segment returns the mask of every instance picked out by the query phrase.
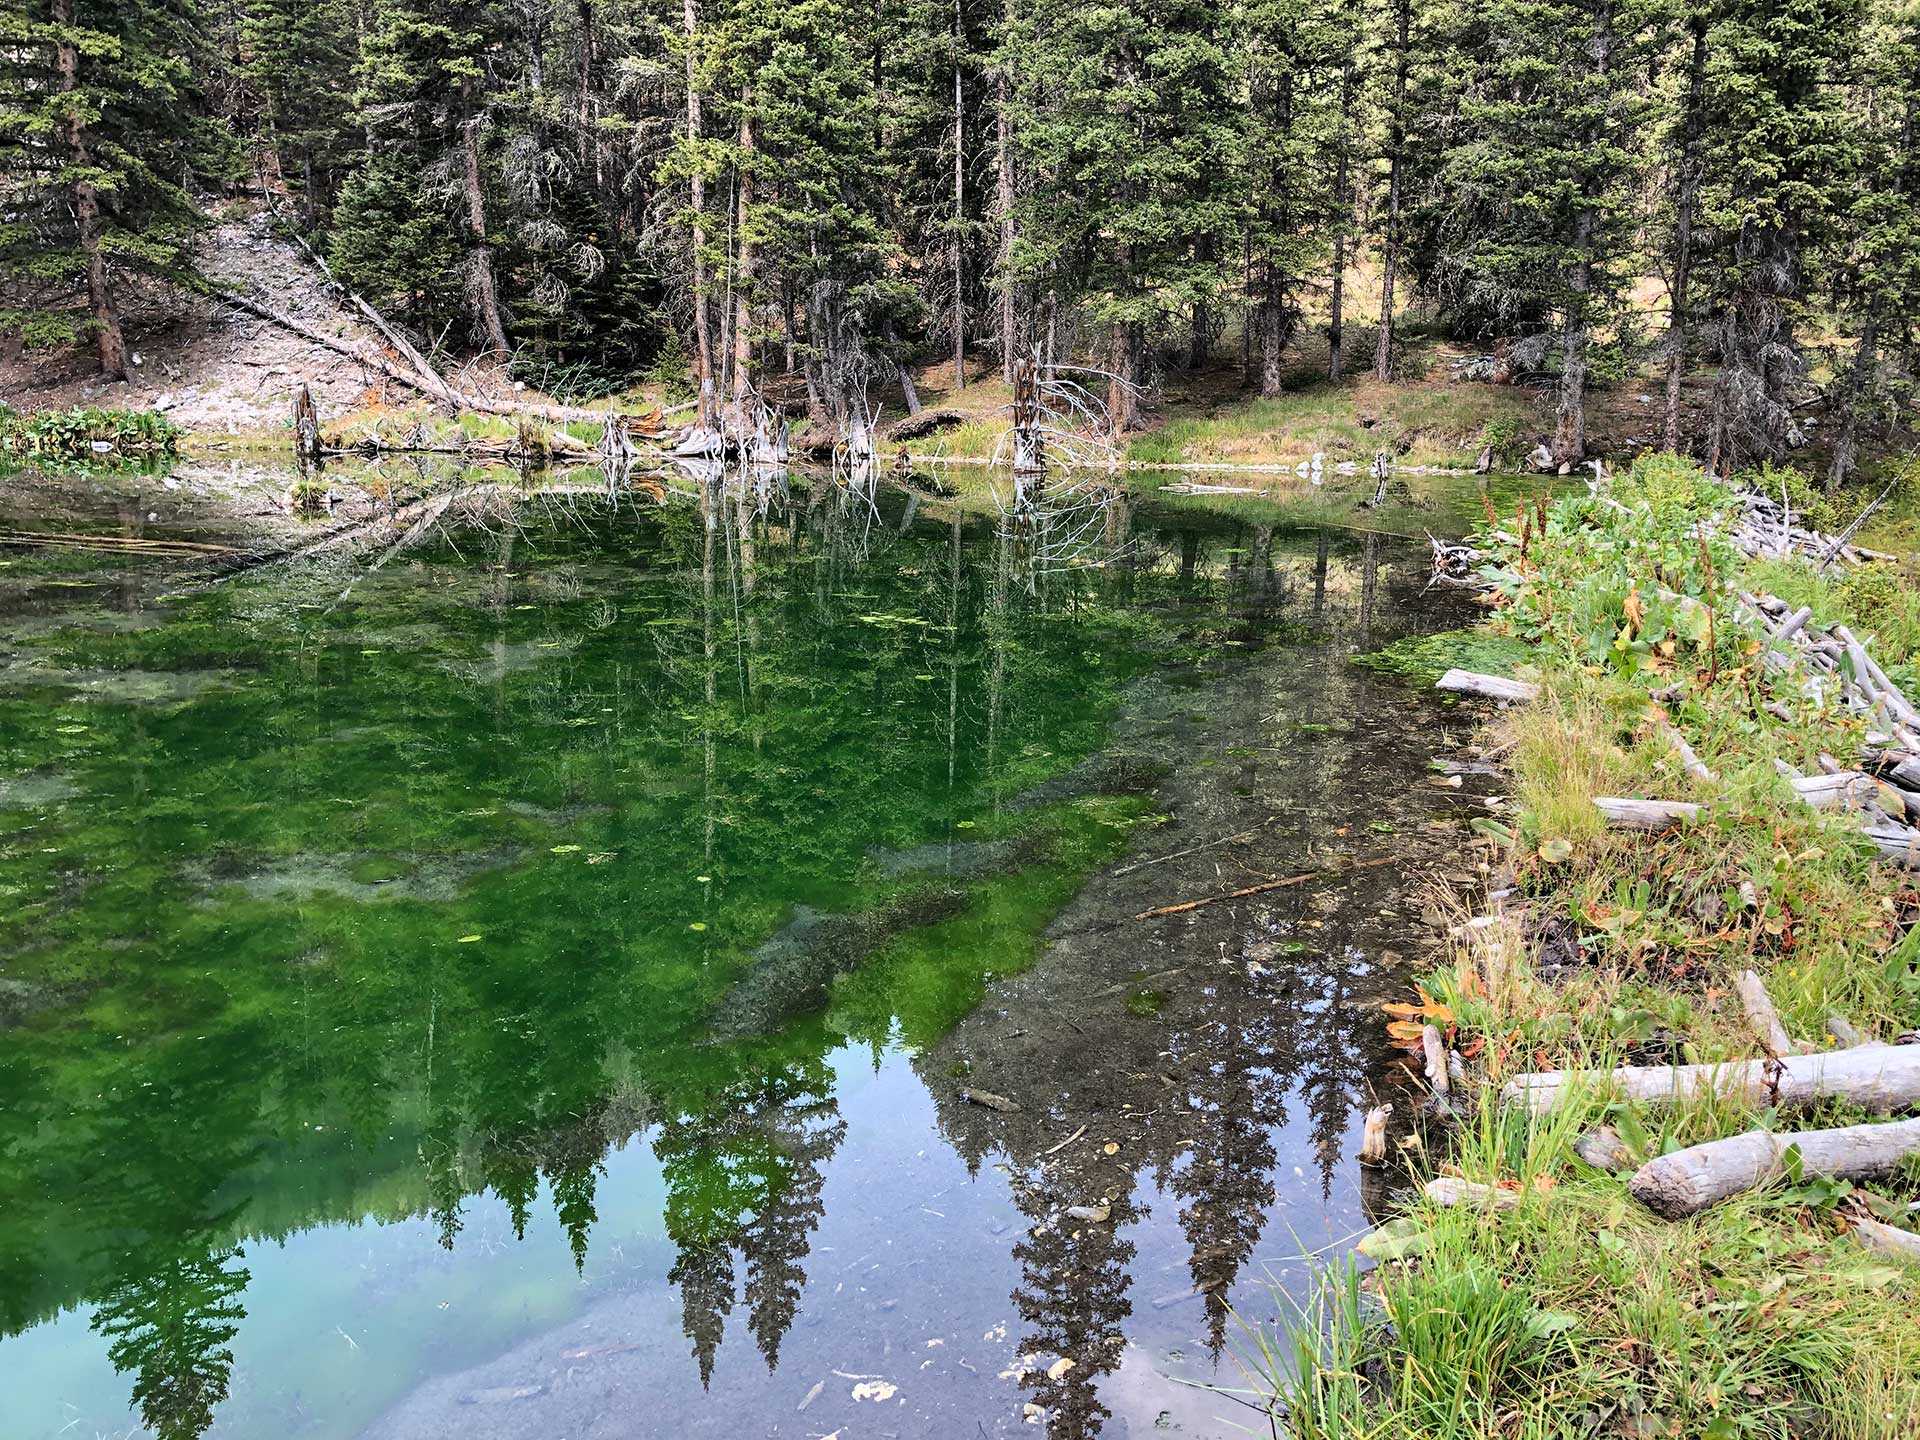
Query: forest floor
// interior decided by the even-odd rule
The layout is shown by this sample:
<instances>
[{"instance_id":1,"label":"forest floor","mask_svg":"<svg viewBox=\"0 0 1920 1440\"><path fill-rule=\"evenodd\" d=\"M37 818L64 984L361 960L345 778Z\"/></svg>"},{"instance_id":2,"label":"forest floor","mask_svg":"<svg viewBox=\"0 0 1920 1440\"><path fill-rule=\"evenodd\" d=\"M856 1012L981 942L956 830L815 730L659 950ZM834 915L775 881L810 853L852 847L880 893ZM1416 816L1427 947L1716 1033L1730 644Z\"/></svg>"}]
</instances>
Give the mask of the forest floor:
<instances>
[{"instance_id":1,"label":"forest floor","mask_svg":"<svg viewBox=\"0 0 1920 1440\"><path fill-rule=\"evenodd\" d=\"M1167 372L1125 457L1144 464L1293 465L1315 453L1364 463L1383 448L1410 465L1471 465L1486 437L1504 437L1523 454L1551 425L1550 404L1536 389L1459 380L1453 370L1470 352L1411 334L1402 354L1403 379L1388 385L1364 375L1326 381L1326 336L1309 327L1292 359L1285 396L1261 400L1245 386L1236 340L1224 337L1210 366ZM0 403L27 413L75 408L158 410L199 440L281 444L289 431L292 405L302 383L310 389L323 422L381 421L426 408L420 396L333 352L210 297L136 288L126 304L126 327L135 362L129 381L105 382L85 351L45 357L0 347ZM272 230L265 211L238 201L216 211L198 254L208 280L353 344L380 349L379 337L332 293L314 264ZM986 357L968 367L968 384L956 390L950 359L918 371L919 398L926 409L957 411L963 422L905 446L914 455L986 458L1007 429L1010 391ZM1590 426L1596 455L1630 456L1654 441L1659 410L1654 389L1632 384L1595 392ZM489 361L446 366L448 378L464 391L536 401L553 400L509 381L501 364ZM658 386L632 389L606 403L634 409L663 402ZM889 424L906 415L904 396L895 386L876 395Z\"/></svg>"},{"instance_id":2,"label":"forest floor","mask_svg":"<svg viewBox=\"0 0 1920 1440\"><path fill-rule=\"evenodd\" d=\"M160 411L193 435L287 443L294 400L302 383L308 386L322 419L419 404L419 396L330 350L205 295L184 295L176 289L131 288L123 317L134 364L130 379L110 382L99 375L90 350L28 356L0 346L0 403L23 413L85 408ZM377 333L343 306L312 262L270 230L268 216L255 206L237 204L216 214L199 245L198 262L213 285L233 288L322 332L377 351L382 345ZM464 390L496 395L514 390L496 363L450 369L448 377Z\"/></svg>"},{"instance_id":3,"label":"forest floor","mask_svg":"<svg viewBox=\"0 0 1920 1440\"><path fill-rule=\"evenodd\" d=\"M1920 1243L1920 1153L1871 1183L1795 1169L1681 1220L1660 1219L1631 1180L1642 1165L1683 1148L1755 1130L1794 1131L1875 1121L1869 1109L1831 1098L1800 1114L1723 1094L1667 1105L1617 1099L1606 1073L1618 1065L1732 1064L1767 1052L1738 988L1743 971L1760 976L1794 1048L1835 1053L1853 1042L1912 1043L1920 1026L1920 897L1909 871L1883 863L1845 809L1816 812L1781 780L1776 761L1818 775L1828 754L1858 764L1869 722L1797 670L1761 664L1766 639L1735 603L1742 589L1812 609L1812 629L1845 622L1907 691L1920 679L1920 588L1908 561L1819 573L1804 559L1749 559L1705 542L1730 500L1683 462L1655 456L1615 483L1611 505L1582 496L1539 507L1535 537L1477 537L1498 577L1485 627L1402 658L1430 682L1440 664L1513 674L1538 684L1538 697L1495 717L1468 765L1498 764L1509 778L1508 801L1479 826L1492 873L1486 894L1449 896L1459 925L1451 962L1426 975L1392 1031L1415 1046L1424 1023L1465 1063L1453 1086L1457 1120L1387 1163L1416 1184L1438 1173L1479 1185L1487 1202L1456 1205L1416 1188L1408 1211L1361 1248L1384 1262L1371 1274L1337 1273L1291 1334L1261 1332L1254 1359L1296 1437L1910 1437L1920 1433L1920 1264L1867 1248L1875 1218ZM1649 834L1607 828L1596 795L1698 802L1705 820ZM1546 1070L1589 1077L1543 1115L1494 1099L1503 1081ZM1679 732L1711 775L1690 773L1668 736ZM1692 605L1712 610L1712 628L1686 625ZM1610 1156L1586 1146L1610 1126Z\"/></svg>"}]
</instances>

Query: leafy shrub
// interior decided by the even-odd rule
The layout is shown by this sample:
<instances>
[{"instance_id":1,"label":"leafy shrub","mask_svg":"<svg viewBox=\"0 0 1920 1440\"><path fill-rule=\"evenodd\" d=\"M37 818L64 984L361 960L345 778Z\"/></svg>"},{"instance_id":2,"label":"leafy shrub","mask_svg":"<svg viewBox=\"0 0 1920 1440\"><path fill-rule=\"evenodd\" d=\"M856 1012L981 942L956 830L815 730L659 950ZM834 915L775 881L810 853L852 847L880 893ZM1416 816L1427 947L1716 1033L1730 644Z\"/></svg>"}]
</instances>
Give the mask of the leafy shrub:
<instances>
[{"instance_id":1,"label":"leafy shrub","mask_svg":"<svg viewBox=\"0 0 1920 1440\"><path fill-rule=\"evenodd\" d=\"M1683 459L1669 455L1644 456L1607 492L1522 504L1512 519L1492 513L1476 542L1494 557L1483 573L1492 581L1500 607L1497 628L1525 640L1557 644L1579 663L1607 666L1624 673L1671 672L1683 649L1709 665L1721 651L1729 657L1744 635L1726 603L1728 582L1738 569L1739 557L1717 522L1732 503L1732 491Z\"/></svg>"},{"instance_id":2,"label":"leafy shrub","mask_svg":"<svg viewBox=\"0 0 1920 1440\"><path fill-rule=\"evenodd\" d=\"M0 449L61 459L89 459L98 454L139 455L169 455L175 452L182 430L158 412L82 408L24 416L0 407Z\"/></svg>"}]
</instances>

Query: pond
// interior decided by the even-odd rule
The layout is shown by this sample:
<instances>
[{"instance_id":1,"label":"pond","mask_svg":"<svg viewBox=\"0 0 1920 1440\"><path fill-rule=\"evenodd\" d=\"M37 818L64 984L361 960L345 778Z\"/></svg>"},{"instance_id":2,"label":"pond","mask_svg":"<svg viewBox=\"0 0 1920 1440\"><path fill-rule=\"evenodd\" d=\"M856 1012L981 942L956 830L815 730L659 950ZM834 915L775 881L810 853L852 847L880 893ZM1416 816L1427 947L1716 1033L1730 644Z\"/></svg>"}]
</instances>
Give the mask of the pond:
<instances>
[{"instance_id":1,"label":"pond","mask_svg":"<svg viewBox=\"0 0 1920 1440\"><path fill-rule=\"evenodd\" d=\"M205 561L187 465L91 502L69 478L62 533L158 536L147 550L69 541L0 550L0 1358L9 1436L421 1437L1142 1435L1235 1433L1247 1332L1308 1282L1307 1252L1341 1255L1377 1198L1353 1159L1365 1107L1404 1085L1374 1004L1397 995L1427 944L1426 877L1463 869L1472 794L1427 783L1427 760L1464 743L1472 716L1354 656L1468 619L1460 599L1427 586L1426 541L1293 524L1283 511L1110 503L1064 547L930 500L812 485L767 494L472 488L397 554L332 549L240 568Z\"/></svg>"}]
</instances>

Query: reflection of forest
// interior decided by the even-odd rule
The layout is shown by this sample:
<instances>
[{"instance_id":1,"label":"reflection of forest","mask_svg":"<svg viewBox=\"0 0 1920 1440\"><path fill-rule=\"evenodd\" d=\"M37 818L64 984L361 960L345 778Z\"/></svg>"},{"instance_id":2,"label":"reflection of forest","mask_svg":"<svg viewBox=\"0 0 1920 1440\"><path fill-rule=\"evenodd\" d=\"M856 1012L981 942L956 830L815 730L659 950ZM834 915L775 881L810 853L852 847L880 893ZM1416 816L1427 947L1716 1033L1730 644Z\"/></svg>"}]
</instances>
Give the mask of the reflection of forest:
<instances>
[{"instance_id":1,"label":"reflection of forest","mask_svg":"<svg viewBox=\"0 0 1920 1440\"><path fill-rule=\"evenodd\" d=\"M1399 631L1419 575L1385 565L1372 538L1335 558L1324 533L1302 554L1257 530L1232 536L1173 535L1142 546L1138 565L1174 576L1174 611L1186 626L1251 639L1297 626L1302 644L1208 668L1204 706L1130 715L1123 725L1135 744L1173 767L1159 790L1174 812L1150 848L1167 856L1258 824L1247 844L1098 875L1053 925L1046 959L1004 987L916 1064L938 1101L949 1138L976 1166L995 1152L1010 1157L1029 1231L1016 1249L1025 1277L1013 1297L1027 1323L1025 1384L1059 1436L1095 1436L1107 1416L1100 1381L1117 1368L1139 1306L1203 1305L1205 1341L1217 1359L1230 1334L1229 1300L1272 1222L1281 1161L1274 1142L1302 1108L1323 1198L1330 1192L1355 1116L1385 1060L1362 1002L1384 991L1393 967L1380 952L1406 939L1395 909L1425 844L1410 832L1435 806L1429 794L1383 795L1379 777L1413 770L1424 725L1400 726L1384 711L1426 703L1338 657ZM1368 825L1389 818L1402 834L1391 842L1408 865L1143 922L1124 918L1163 900L1301 870L1307 855L1364 851ZM1152 1288L1142 1296L1125 1227L1150 1215L1155 1191L1170 1197L1186 1242L1190 1292ZM943 1078L959 1069L1024 1107L1001 1115L964 1103ZM1201 586L1215 548L1228 550L1217 587ZM1072 1211L1106 1206L1106 1220L1073 1219Z\"/></svg>"},{"instance_id":2,"label":"reflection of forest","mask_svg":"<svg viewBox=\"0 0 1920 1440\"><path fill-rule=\"evenodd\" d=\"M649 525L636 591L621 568L632 531L557 537L501 523L475 552L486 660L453 666L430 652L405 672L346 680L318 637L262 657L256 635L223 637L254 654L273 683L207 717L205 739L133 715L143 734L100 756L88 792L164 796L225 742L221 727L259 725L261 745L215 767L252 807L292 773L266 745L312 745L316 719L345 702L398 733L378 762L406 776L397 803L439 817L538 780L544 814L604 806L596 843L644 862L509 873L458 926L515 941L462 953L436 905L204 898L125 922L82 901L53 945L91 943L125 923L124 983L151 985L152 1029L88 1060L85 1105L41 1085L73 1037L28 1025L0 1075L21 1101L0 1124L7 1183L6 1330L87 1302L151 1429L167 1438L198 1435L226 1393L248 1276L242 1245L364 1215L427 1217L454 1250L470 1199L491 1191L522 1236L543 1191L584 1269L606 1151L643 1135L661 1171L685 1334L704 1382L737 1307L770 1369L800 1305L828 1169L845 1133L825 1056L842 1043L937 1042L976 989L841 984L885 934L830 924L776 968L763 941L793 906L840 903L906 925L941 917L995 877L908 882L874 874L870 851L954 840L961 815L1010 816L1105 781L1082 765L1151 649L1205 670L1205 685L1120 711L1134 779L1172 764L1175 822L1154 839L1273 812L1258 858L1295 856L1352 809L1374 763L1366 736L1333 736L1275 760L1188 765L1301 706L1337 716L1380 701L1381 685L1328 657L1404 624L1406 575L1381 571L1378 549L1212 521L1170 530L1109 515L1115 564L1067 571L1022 566L1019 545L878 510L820 486L790 511L769 513L748 494L670 508ZM1330 1178L1356 1097L1376 1059L1357 1043L1351 997L1379 938L1332 908L1309 954L1286 952L1311 896L1105 934L1138 895L1211 885L1213 873L1179 865L1098 882L1074 905L1034 983L1164 971L1188 954L1221 955L1219 970L1177 979L1152 1017L1130 1012L1126 987L1015 1040L968 1020L922 1066L950 1139L971 1161L1004 1149L1032 1228L1016 1242L1036 1401L1092 1434L1133 1302L1127 1220L1150 1212L1143 1176L1174 1196L1216 1350L1226 1334L1225 1294L1260 1242L1273 1193L1273 1132L1298 1094ZM994 1118L955 1101L946 1065L957 1054L1020 1080L1026 1114ZM1090 1142L1045 1156L1083 1112L1127 1137L1116 1158ZM1320 661L1214 660L1284 632ZM348 760L298 796L338 825L330 788L358 783ZM187 954L222 988L179 980L141 961ZM435 599L410 620L471 633L476 621ZM1062 1223L1057 1212L1097 1196L1112 1207L1106 1224ZM209 606L193 643L216 646L233 618ZM379 816L334 844L373 852ZM164 844L141 876L179 873ZM437 743L406 731L438 714ZM1050 1356L1076 1364L1046 1380Z\"/></svg>"}]
</instances>

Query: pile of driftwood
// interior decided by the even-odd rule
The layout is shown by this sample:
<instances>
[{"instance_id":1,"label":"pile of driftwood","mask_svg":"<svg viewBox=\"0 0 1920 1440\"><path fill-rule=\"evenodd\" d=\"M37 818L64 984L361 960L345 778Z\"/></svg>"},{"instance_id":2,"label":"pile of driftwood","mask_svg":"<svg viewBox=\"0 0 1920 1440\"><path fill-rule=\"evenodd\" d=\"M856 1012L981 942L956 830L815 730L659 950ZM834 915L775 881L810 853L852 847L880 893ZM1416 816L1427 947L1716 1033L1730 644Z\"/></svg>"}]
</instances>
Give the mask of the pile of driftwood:
<instances>
[{"instance_id":1,"label":"pile of driftwood","mask_svg":"<svg viewBox=\"0 0 1920 1440\"><path fill-rule=\"evenodd\" d=\"M1815 560L1822 570L1838 559L1853 564L1893 557L1853 544L1853 537L1889 496L1891 486L1867 506L1839 535L1830 537L1796 522L1785 497L1778 501L1761 492L1748 490L1738 496L1742 509L1727 522L1727 535L1744 553L1752 557L1782 558L1795 554Z\"/></svg>"}]
</instances>

